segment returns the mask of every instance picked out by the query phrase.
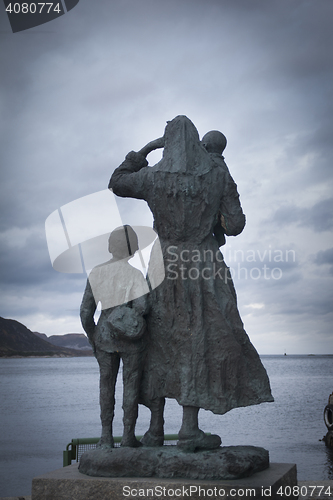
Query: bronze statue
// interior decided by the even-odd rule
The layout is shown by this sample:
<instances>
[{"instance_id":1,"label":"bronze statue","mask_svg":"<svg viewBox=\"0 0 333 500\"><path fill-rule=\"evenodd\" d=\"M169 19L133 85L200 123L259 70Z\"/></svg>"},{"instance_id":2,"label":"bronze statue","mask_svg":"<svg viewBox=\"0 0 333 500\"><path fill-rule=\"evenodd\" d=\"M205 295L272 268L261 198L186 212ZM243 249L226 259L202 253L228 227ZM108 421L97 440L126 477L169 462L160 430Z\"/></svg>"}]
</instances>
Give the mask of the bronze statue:
<instances>
[{"instance_id":1,"label":"bronze statue","mask_svg":"<svg viewBox=\"0 0 333 500\"><path fill-rule=\"evenodd\" d=\"M113 230L109 238L109 250L112 255L110 260L94 268L89 275L80 310L81 322L91 344L100 369L100 398L102 434L98 447L111 449L114 445L112 431L115 401L115 386L121 358L123 362L123 390L124 430L121 446L137 447L142 445L135 437L135 426L138 414L138 405L140 384L146 351L146 324L143 316L147 310L147 301L148 285L141 272L130 265L128 261L138 249L138 239L134 230L130 226L126 225ZM99 301L102 309L97 325L94 320L94 315Z\"/></svg>"},{"instance_id":2,"label":"bronze statue","mask_svg":"<svg viewBox=\"0 0 333 500\"><path fill-rule=\"evenodd\" d=\"M158 234L163 253L166 276L161 285L151 291L149 299L151 304L147 317L147 351L141 385L141 400L152 409L151 425L143 440L144 445L154 446L163 444L163 409L165 397L176 399L183 408L183 418L179 436L178 446L181 450L212 449L220 446L221 440L218 435L207 436L198 428L198 414L200 407L222 415L233 408L273 401L268 378L259 356L245 332L237 307L236 296L230 274L219 248L225 241L225 236L237 236L245 227L245 218L240 203L236 185L231 176L222 156L226 141L221 132L213 131L205 135L202 142L194 125L186 116L178 116L167 124L163 137L148 144L139 152L130 152L123 163L113 173L109 186L117 196L145 199L154 215L154 227ZM145 157L151 150L164 147L162 160L150 168ZM150 266L149 279L154 279L154 266Z\"/></svg>"}]
</instances>

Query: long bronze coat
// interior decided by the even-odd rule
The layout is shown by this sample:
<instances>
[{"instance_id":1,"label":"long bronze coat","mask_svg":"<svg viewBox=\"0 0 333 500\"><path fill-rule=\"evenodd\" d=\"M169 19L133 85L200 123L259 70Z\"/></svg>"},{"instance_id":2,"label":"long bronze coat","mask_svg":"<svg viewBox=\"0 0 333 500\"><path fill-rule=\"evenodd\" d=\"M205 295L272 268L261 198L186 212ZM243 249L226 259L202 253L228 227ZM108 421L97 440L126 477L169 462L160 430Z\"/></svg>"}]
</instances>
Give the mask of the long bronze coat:
<instances>
[{"instance_id":1,"label":"long bronze coat","mask_svg":"<svg viewBox=\"0 0 333 500\"><path fill-rule=\"evenodd\" d=\"M221 415L233 408L273 401L266 372L257 353L244 329L237 307L236 296L213 229L224 214L227 235L238 235L243 229L245 221L236 186L221 156L218 162L201 145L196 128L187 117L180 116L168 123L165 133L165 145L162 159L156 166L148 167L145 158L134 152L129 153L121 166L117 168L111 178L109 186L116 195L146 200L154 216L154 226L158 234L162 249L166 276L163 282L151 292L151 307L148 319L148 351L142 388L146 398L163 397L175 398L181 405L200 407ZM152 255L149 276L153 284L156 267Z\"/></svg>"}]
</instances>

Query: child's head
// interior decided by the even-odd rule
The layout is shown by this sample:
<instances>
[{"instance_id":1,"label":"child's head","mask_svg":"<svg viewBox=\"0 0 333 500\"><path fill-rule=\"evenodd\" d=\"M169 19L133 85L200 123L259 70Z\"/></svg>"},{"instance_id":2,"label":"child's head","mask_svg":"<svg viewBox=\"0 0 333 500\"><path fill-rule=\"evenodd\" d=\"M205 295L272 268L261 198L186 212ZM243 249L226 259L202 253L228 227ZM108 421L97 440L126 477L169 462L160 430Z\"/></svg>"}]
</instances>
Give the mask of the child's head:
<instances>
[{"instance_id":1,"label":"child's head","mask_svg":"<svg viewBox=\"0 0 333 500\"><path fill-rule=\"evenodd\" d=\"M206 150L210 153L216 153L221 155L225 148L227 144L227 140L225 136L221 132L214 130L207 133L203 136L202 141L201 141Z\"/></svg>"},{"instance_id":2,"label":"child's head","mask_svg":"<svg viewBox=\"0 0 333 500\"><path fill-rule=\"evenodd\" d=\"M117 228L110 234L108 242L108 247L114 258L121 259L128 258L134 255L139 248L138 243L138 238L135 232L132 227L128 225L124 225Z\"/></svg>"}]
</instances>

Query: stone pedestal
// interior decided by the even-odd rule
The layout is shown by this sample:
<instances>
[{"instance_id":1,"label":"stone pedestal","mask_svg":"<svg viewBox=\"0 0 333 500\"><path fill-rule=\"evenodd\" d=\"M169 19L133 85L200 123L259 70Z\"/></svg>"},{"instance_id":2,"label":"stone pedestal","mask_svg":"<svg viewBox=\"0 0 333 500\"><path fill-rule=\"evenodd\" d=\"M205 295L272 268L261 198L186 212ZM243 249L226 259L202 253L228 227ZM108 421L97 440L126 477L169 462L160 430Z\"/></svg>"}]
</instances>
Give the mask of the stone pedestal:
<instances>
[{"instance_id":1,"label":"stone pedestal","mask_svg":"<svg viewBox=\"0 0 333 500\"><path fill-rule=\"evenodd\" d=\"M237 446L221 447L211 450L204 450L193 453L185 453L176 446L170 445L154 448L144 447L136 448L124 447L108 449L90 449L81 456L79 470L83 474L100 477L127 477L177 479L213 480L236 479L250 476L254 473L262 471L269 467L269 452L262 447L248 446Z\"/></svg>"},{"instance_id":2,"label":"stone pedestal","mask_svg":"<svg viewBox=\"0 0 333 500\"><path fill-rule=\"evenodd\" d=\"M117 478L91 477L80 473L76 464L57 470L33 479L32 486L32 500L121 500L143 498L149 500L177 500L185 498L195 500L205 498L218 499L230 497L235 500L256 499L280 500L284 498L292 498L289 488L297 485L296 464L277 464L271 463L268 469L254 474L248 478L233 480L211 481L184 479L134 478ZM279 492L286 494L280 496Z\"/></svg>"}]
</instances>

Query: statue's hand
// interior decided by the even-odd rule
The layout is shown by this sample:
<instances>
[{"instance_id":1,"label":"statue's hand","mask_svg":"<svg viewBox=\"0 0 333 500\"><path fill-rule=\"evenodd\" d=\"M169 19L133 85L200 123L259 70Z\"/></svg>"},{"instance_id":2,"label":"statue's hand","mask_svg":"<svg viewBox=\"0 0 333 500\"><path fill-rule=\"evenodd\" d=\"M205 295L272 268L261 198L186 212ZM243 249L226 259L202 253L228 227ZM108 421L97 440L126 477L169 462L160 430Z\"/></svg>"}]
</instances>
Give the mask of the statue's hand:
<instances>
[{"instance_id":1,"label":"statue's hand","mask_svg":"<svg viewBox=\"0 0 333 500\"><path fill-rule=\"evenodd\" d=\"M164 137L160 137L162 138L159 138L150 142L139 151L138 153L144 156L145 157L152 151L156 149L163 148L164 146Z\"/></svg>"}]
</instances>

